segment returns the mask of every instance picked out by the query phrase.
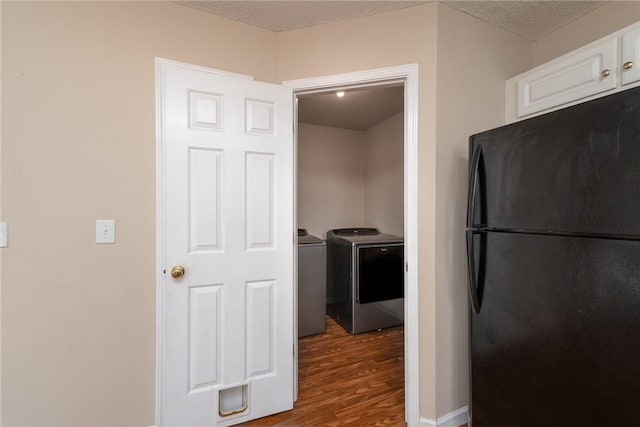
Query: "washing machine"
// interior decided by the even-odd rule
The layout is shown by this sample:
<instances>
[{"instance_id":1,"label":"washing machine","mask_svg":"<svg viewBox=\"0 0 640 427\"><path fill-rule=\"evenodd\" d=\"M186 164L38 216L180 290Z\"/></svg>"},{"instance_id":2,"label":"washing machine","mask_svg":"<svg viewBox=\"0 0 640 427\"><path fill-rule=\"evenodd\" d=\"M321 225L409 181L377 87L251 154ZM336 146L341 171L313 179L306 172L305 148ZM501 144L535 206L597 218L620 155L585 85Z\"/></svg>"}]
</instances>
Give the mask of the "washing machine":
<instances>
[{"instance_id":1,"label":"washing machine","mask_svg":"<svg viewBox=\"0 0 640 427\"><path fill-rule=\"evenodd\" d=\"M375 228L343 228L328 231L326 236L327 252L327 313L349 333L354 334L404 324L404 242L402 237L383 233Z\"/></svg>"},{"instance_id":2,"label":"washing machine","mask_svg":"<svg viewBox=\"0 0 640 427\"><path fill-rule=\"evenodd\" d=\"M323 240L311 234L305 229L298 229L298 337L326 332L326 246Z\"/></svg>"}]
</instances>

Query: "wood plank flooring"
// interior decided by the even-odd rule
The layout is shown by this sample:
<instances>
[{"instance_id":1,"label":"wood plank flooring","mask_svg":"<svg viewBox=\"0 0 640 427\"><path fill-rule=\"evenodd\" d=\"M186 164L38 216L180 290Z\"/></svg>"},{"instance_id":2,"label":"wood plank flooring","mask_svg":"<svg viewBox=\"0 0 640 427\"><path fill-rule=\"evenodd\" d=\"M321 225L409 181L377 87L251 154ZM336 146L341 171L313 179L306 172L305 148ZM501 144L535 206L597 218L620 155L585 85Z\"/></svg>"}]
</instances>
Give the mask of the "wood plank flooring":
<instances>
[{"instance_id":1,"label":"wood plank flooring","mask_svg":"<svg viewBox=\"0 0 640 427\"><path fill-rule=\"evenodd\" d=\"M245 426L287 426L291 427L314 426L405 426L404 417L404 331L402 326L352 336L327 316L327 333L299 338L299 396L293 410L241 424Z\"/></svg>"}]
</instances>

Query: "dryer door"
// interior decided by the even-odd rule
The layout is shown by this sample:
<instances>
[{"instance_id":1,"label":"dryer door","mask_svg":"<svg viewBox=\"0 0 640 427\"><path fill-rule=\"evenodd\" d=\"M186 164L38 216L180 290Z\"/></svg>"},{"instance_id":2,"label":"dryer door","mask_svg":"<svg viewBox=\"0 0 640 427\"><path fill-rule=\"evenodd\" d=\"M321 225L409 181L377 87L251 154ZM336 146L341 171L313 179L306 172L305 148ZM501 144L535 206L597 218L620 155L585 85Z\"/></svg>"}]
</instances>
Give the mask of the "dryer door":
<instances>
[{"instance_id":1,"label":"dryer door","mask_svg":"<svg viewBox=\"0 0 640 427\"><path fill-rule=\"evenodd\" d=\"M357 252L357 282L356 303L363 304L400 298L404 297L404 251L403 244L396 244L369 246L359 246Z\"/></svg>"}]
</instances>

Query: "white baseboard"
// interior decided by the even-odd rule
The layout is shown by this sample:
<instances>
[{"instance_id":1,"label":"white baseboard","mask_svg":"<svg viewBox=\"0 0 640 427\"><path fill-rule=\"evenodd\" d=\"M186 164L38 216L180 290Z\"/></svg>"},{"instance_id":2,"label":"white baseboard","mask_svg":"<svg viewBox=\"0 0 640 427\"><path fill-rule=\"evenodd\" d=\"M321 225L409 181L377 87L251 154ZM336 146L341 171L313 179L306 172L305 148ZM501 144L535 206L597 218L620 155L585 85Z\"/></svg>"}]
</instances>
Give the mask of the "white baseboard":
<instances>
[{"instance_id":1,"label":"white baseboard","mask_svg":"<svg viewBox=\"0 0 640 427\"><path fill-rule=\"evenodd\" d=\"M426 418L420 418L420 427L458 427L463 424L468 423L468 406L465 406L445 415L441 417L437 418L437 420Z\"/></svg>"}]
</instances>

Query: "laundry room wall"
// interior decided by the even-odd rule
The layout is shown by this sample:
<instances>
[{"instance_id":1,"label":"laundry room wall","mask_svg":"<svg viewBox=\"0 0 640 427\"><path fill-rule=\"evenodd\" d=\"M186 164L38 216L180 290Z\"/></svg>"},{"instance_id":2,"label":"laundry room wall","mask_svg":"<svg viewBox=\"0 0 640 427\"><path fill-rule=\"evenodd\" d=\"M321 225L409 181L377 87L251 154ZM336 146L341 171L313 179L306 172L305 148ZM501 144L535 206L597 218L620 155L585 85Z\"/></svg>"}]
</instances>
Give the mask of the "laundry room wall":
<instances>
[{"instance_id":1,"label":"laundry room wall","mask_svg":"<svg viewBox=\"0 0 640 427\"><path fill-rule=\"evenodd\" d=\"M364 131L350 130L299 122L298 154L298 227L309 229L310 233L324 238L326 231L336 228L365 226L377 228L386 233L403 235L404 215L404 157L404 127L403 114L400 113Z\"/></svg>"},{"instance_id":2,"label":"laundry room wall","mask_svg":"<svg viewBox=\"0 0 640 427\"><path fill-rule=\"evenodd\" d=\"M375 227L386 233L404 236L404 116L402 112L370 128L365 132L364 173L364 221L367 226Z\"/></svg>"},{"instance_id":3,"label":"laundry room wall","mask_svg":"<svg viewBox=\"0 0 640 427\"><path fill-rule=\"evenodd\" d=\"M361 131L299 123L298 133L298 227L307 228L310 233L323 238L328 230L337 228L361 226L365 223L364 204L364 171L365 133Z\"/></svg>"}]
</instances>

